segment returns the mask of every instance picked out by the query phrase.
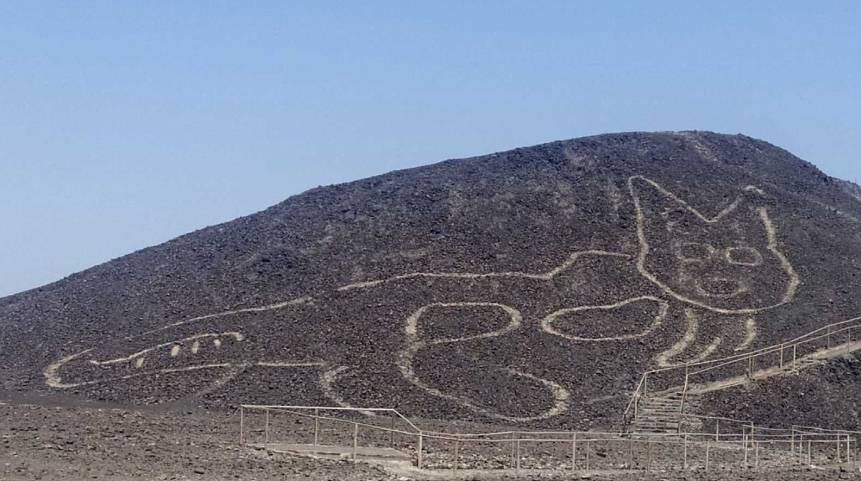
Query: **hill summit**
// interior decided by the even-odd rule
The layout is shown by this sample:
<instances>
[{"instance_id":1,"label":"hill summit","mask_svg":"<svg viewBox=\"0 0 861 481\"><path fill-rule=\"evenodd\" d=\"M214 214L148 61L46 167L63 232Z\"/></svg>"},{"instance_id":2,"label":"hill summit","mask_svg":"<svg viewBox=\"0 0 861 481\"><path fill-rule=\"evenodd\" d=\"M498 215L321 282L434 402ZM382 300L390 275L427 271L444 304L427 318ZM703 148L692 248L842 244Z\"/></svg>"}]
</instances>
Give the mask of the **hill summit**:
<instances>
[{"instance_id":1,"label":"hill summit","mask_svg":"<svg viewBox=\"0 0 861 481\"><path fill-rule=\"evenodd\" d=\"M409 415L532 424L597 425L621 413L643 370L719 358L770 345L861 313L861 299L855 297L861 277L861 207L857 187L830 177L782 149L756 139L703 132L610 134L557 142L395 172L350 183L314 189L255 214L201 230L86 270L49 285L0 300L0 372L6 390L35 391L136 404L187 402L218 406L243 402L395 407Z\"/></svg>"}]
</instances>

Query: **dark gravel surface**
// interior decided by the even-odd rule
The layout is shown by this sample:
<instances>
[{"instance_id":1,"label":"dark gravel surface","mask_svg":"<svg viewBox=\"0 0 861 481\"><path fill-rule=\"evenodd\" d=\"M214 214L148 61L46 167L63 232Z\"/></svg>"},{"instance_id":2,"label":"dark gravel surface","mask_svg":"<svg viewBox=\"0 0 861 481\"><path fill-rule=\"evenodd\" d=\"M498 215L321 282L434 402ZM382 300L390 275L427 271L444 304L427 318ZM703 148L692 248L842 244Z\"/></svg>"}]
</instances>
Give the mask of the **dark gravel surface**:
<instances>
[{"instance_id":1,"label":"dark gravel surface","mask_svg":"<svg viewBox=\"0 0 861 481\"><path fill-rule=\"evenodd\" d=\"M803 371L795 375L787 375L755 382L751 385L710 393L704 400L700 410L713 415L751 421L762 426L788 427L793 425L810 426L828 426L834 429L859 430L861 423L861 353L852 354Z\"/></svg>"},{"instance_id":2,"label":"dark gravel surface","mask_svg":"<svg viewBox=\"0 0 861 481\"><path fill-rule=\"evenodd\" d=\"M354 481L363 480L393 480L397 477L372 466L341 461L324 461L274 454L238 446L235 434L238 428L237 416L214 413L186 413L170 411L142 411L100 407L71 407L53 403L46 405L16 403L0 404L0 479L7 481L43 480L47 481L98 480L124 481L185 480L292 480L305 479Z\"/></svg>"},{"instance_id":3,"label":"dark gravel surface","mask_svg":"<svg viewBox=\"0 0 861 481\"><path fill-rule=\"evenodd\" d=\"M641 373L654 365L656 355L680 340L686 328L686 311L702 321L689 356L718 336L724 338L715 355L729 354L744 337L744 320L753 314L759 327L754 347L774 343L861 312L861 297L856 296L861 272L861 205L850 187L775 146L748 137L700 133L630 133L581 138L395 172L342 185L314 189L251 216L201 230L86 270L40 288L0 300L0 382L7 391L49 392L43 372L52 361L92 348L61 371L64 383L90 382L62 392L86 398L125 403L225 407L241 402L333 404L333 397L319 382L322 372L338 376L328 384L340 399L354 405L393 406L412 416L489 420L487 412L513 418L536 418L555 406L547 381L568 391L568 407L555 416L520 425L567 428L604 426L616 421ZM422 305L455 302L499 303L519 310L521 324L503 336L421 346L415 350L412 371L433 394L404 379L403 355L412 345L405 331L406 319ZM614 303L636 296L651 296L667 303L667 317L657 329L641 339L593 342L568 339L541 331L543 317L561 308ZM570 311L553 324L564 335L591 338L634 333L649 326L660 304L646 299L611 311ZM428 310L417 331L421 343L449 339L500 329L509 321L499 308L443 308ZM643 210L652 248L647 268L688 299L682 302L639 273L633 258L640 252L634 198L627 185L631 176L645 176L711 217L740 197L738 208L718 222L704 224L644 179L632 181ZM611 251L631 257L584 257L551 280L514 278L472 279L410 278L371 288L340 291L336 287L411 272L547 272L583 249ZM777 230L777 248L791 263L801 282L791 303L749 314L722 313L697 307L696 281L718 295L731 287L729 280L745 281L750 291L735 297L717 295L699 300L725 311L772 306L789 290L788 276L769 247L760 209L766 208ZM755 247L762 257L760 266L729 265L721 254L685 273L673 254L722 253L741 246ZM149 334L145 332L196 316L273 303L309 295L313 300L290 308L217 317ZM202 339L194 352L189 339L173 357L170 341L215 332L240 332L243 338ZM140 363L91 364L161 345ZM320 362L303 368L262 367L257 362ZM757 263L756 253L736 249L737 261ZM201 364L225 364L223 368L180 370Z\"/></svg>"},{"instance_id":4,"label":"dark gravel surface","mask_svg":"<svg viewBox=\"0 0 861 481\"><path fill-rule=\"evenodd\" d=\"M677 481L684 480L728 481L733 480L816 480L861 479L858 466L849 466L820 468L806 467L787 470L740 470L675 472L671 471L642 472L526 472L516 475L512 472L440 472L425 474L344 461L318 460L270 453L256 449L238 447L236 441L237 417L226 413L181 412L161 409L125 409L88 403L70 404L67 400L33 398L26 400L0 401L0 479L7 481L33 481L103 480L118 481L186 480L216 481L237 480L259 481L278 480L344 481L464 479L504 480L525 479L560 480L565 479Z\"/></svg>"}]
</instances>

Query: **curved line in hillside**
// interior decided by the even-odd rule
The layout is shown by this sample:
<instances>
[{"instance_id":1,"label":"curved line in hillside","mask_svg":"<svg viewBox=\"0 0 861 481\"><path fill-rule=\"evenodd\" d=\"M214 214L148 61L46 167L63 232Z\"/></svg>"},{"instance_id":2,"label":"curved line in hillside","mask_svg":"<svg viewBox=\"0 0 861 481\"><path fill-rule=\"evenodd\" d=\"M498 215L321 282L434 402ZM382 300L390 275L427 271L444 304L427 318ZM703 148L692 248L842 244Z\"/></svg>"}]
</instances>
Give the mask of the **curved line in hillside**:
<instances>
[{"instance_id":1,"label":"curved line in hillside","mask_svg":"<svg viewBox=\"0 0 861 481\"><path fill-rule=\"evenodd\" d=\"M506 278L521 278L541 280L549 280L573 266L581 256L591 255L596 256L607 256L627 258L632 258L628 254L599 250L586 250L572 253L562 264L548 271L541 273L532 273L515 271L505 272L473 273L463 273L449 272L445 273L417 272L398 275L382 279L353 283L338 287L337 291L344 291L372 287L395 281L416 278L438 278L461 279Z\"/></svg>"},{"instance_id":2,"label":"curved line in hillside","mask_svg":"<svg viewBox=\"0 0 861 481\"><path fill-rule=\"evenodd\" d=\"M651 296L642 296L624 300L614 304L591 306L581 306L570 308L561 309L550 314L544 318L541 322L542 329L546 332L569 340L578 341L589 341L594 342L628 340L644 337L652 332L661 325L667 314L669 309L669 304L664 300ZM658 303L658 312L649 325L643 331L636 333L617 336L592 338L582 337L563 333L554 327L553 323L561 316L569 313L590 310L613 310L640 301L650 301Z\"/></svg>"},{"instance_id":3,"label":"curved line in hillside","mask_svg":"<svg viewBox=\"0 0 861 481\"><path fill-rule=\"evenodd\" d=\"M636 211L637 236L640 246L640 251L636 261L636 266L640 274L671 296L682 302L722 314L751 314L785 305L794 299L800 280L792 265L786 257L780 250L776 227L771 220L766 207L759 207L757 211L766 231L769 251L777 258L789 278L789 283L780 302L773 305L756 308L728 309L718 308L690 298L677 292L650 272L646 266L646 261L650 251L650 247L645 232L645 216L640 199L633 181L639 180L647 183L659 192L691 213L705 223L714 224L738 208L742 200L741 196L713 217L707 217L671 192L665 189L655 182L642 176L633 176L628 179L628 186Z\"/></svg>"}]
</instances>

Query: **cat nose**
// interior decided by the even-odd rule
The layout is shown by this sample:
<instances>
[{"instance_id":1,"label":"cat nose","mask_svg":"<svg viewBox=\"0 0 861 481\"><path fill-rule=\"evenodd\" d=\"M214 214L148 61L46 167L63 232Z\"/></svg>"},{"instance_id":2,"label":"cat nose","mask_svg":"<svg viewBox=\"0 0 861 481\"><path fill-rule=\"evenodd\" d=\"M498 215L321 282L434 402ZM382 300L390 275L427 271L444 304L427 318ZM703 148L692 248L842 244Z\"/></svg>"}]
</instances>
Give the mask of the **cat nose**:
<instances>
[{"instance_id":1,"label":"cat nose","mask_svg":"<svg viewBox=\"0 0 861 481\"><path fill-rule=\"evenodd\" d=\"M719 277L708 277L696 282L697 289L702 294L708 297L725 298L735 297L747 291L748 289L745 283L738 280Z\"/></svg>"}]
</instances>

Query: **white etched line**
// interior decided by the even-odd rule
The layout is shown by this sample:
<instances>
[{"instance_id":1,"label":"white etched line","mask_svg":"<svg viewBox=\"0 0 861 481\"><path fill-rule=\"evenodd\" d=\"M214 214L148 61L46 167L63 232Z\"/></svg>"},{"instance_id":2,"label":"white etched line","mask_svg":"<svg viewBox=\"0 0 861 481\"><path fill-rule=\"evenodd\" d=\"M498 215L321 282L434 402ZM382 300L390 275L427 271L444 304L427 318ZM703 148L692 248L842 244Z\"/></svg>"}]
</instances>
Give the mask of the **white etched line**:
<instances>
[{"instance_id":1,"label":"white etched line","mask_svg":"<svg viewBox=\"0 0 861 481\"><path fill-rule=\"evenodd\" d=\"M500 368L509 374L538 382L551 392L554 406L535 416L509 416L498 413L478 405L467 397L448 394L421 381L413 368L413 361L416 354L424 348L439 345L500 336L520 327L522 323L522 316L518 310L502 304L485 302L458 302L456 303L436 303L424 306L407 318L405 326L405 332L409 345L401 353L398 360L398 366L403 377L412 384L432 395L452 402L489 417L514 422L526 422L544 419L559 415L568 409L569 392L559 384L509 367ZM444 338L426 342L419 339L418 332L419 320L429 307L493 307L501 309L509 315L509 323L503 328L475 335L458 338Z\"/></svg>"},{"instance_id":2,"label":"white etched line","mask_svg":"<svg viewBox=\"0 0 861 481\"><path fill-rule=\"evenodd\" d=\"M255 365L263 367L282 368L305 367L316 367L325 366L325 362L300 362L278 361L258 361Z\"/></svg>"},{"instance_id":3,"label":"white etched line","mask_svg":"<svg viewBox=\"0 0 861 481\"><path fill-rule=\"evenodd\" d=\"M231 331L220 333L206 333L187 337L182 339L161 343L151 347L138 351L127 356L102 361L94 360L90 360L89 362L96 365L108 365L127 362L144 355L155 350L166 347L171 346L171 356L174 357L179 354L179 344L191 341L196 341L205 338L214 338L220 343L219 337L233 337L236 341L240 341L244 340L244 335L238 332Z\"/></svg>"},{"instance_id":4,"label":"white etched line","mask_svg":"<svg viewBox=\"0 0 861 481\"><path fill-rule=\"evenodd\" d=\"M757 336L757 326L756 321L752 318L748 318L745 322L745 337L741 343L733 351L741 351L745 350L750 347Z\"/></svg>"},{"instance_id":5,"label":"white etched line","mask_svg":"<svg viewBox=\"0 0 861 481\"><path fill-rule=\"evenodd\" d=\"M135 336L126 337L126 340L161 331L169 328L205 320L223 317L236 314L262 312L280 309L293 306L301 305L312 301L314 297L308 296L293 299L273 304L256 307L243 308L204 315L176 322L154 329L147 331Z\"/></svg>"},{"instance_id":6,"label":"white etched line","mask_svg":"<svg viewBox=\"0 0 861 481\"><path fill-rule=\"evenodd\" d=\"M646 234L646 217L641 200L634 182L639 181L644 182L672 201L680 206L703 222L709 224L716 223L737 209L741 203L742 197L738 196L731 204L722 210L715 217L707 217L689 204L655 182L642 176L633 176L628 179L628 187L634 203L636 214L637 236L640 246L640 252L636 261L636 266L640 274L660 288L667 294L683 302L715 312L725 314L751 314L774 308L790 302L794 299L800 280L793 267L784 254L780 251L776 228L771 220L765 207L759 207L757 211L766 231L768 243L768 249L775 255L789 279L789 283L780 302L770 306L733 309L719 308L690 298L678 292L662 281L649 271L646 264L651 249Z\"/></svg>"},{"instance_id":7,"label":"white etched line","mask_svg":"<svg viewBox=\"0 0 861 481\"><path fill-rule=\"evenodd\" d=\"M664 300L651 296L642 296L621 301L613 304L592 306L583 306L561 309L552 313L544 318L541 322L542 330L550 334L574 341L614 341L634 339L644 337L652 332L661 325L668 312L669 304ZM592 310L613 310L639 301L651 301L658 304L658 312L647 328L638 333L628 334L616 336L592 338L577 336L564 333L555 328L553 324L559 317L571 313Z\"/></svg>"},{"instance_id":8,"label":"white etched line","mask_svg":"<svg viewBox=\"0 0 861 481\"><path fill-rule=\"evenodd\" d=\"M668 349L658 354L655 359L656 363L659 367L669 367L675 365L669 360L676 357L686 350L695 340L697 335L699 318L697 314L691 309L686 309L685 313L687 328L683 337Z\"/></svg>"},{"instance_id":9,"label":"white etched line","mask_svg":"<svg viewBox=\"0 0 861 481\"><path fill-rule=\"evenodd\" d=\"M324 395L339 406L352 409L356 409L356 407L345 401L337 392L334 387L335 384L343 373L351 369L347 366L339 366L323 371L320 376L319 384ZM377 415L371 411L360 410L362 414L372 417Z\"/></svg>"},{"instance_id":10,"label":"white etched line","mask_svg":"<svg viewBox=\"0 0 861 481\"><path fill-rule=\"evenodd\" d=\"M628 254L598 250L587 250L573 253L560 265L544 273L530 273L513 271L509 272L469 273L462 273L450 272L446 273L418 272L399 275L383 279L359 282L338 287L337 291L343 291L371 287L395 281L416 278L438 278L461 279L508 278L521 278L541 280L549 280L574 265L581 256L605 256L631 258Z\"/></svg>"}]
</instances>

